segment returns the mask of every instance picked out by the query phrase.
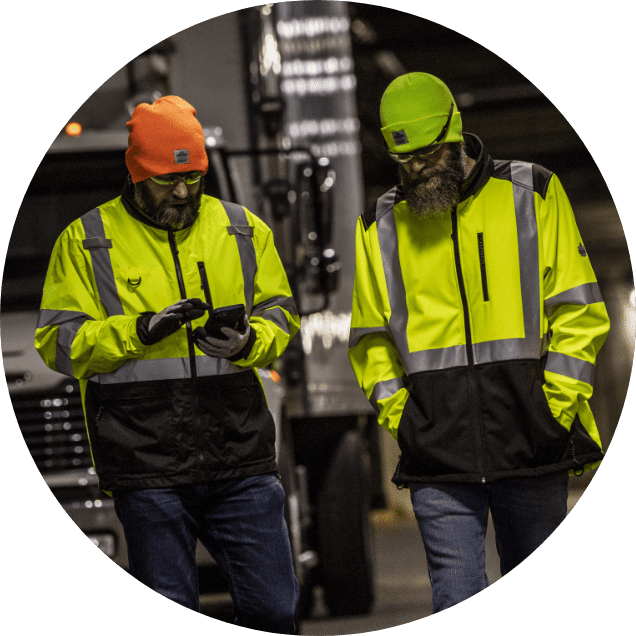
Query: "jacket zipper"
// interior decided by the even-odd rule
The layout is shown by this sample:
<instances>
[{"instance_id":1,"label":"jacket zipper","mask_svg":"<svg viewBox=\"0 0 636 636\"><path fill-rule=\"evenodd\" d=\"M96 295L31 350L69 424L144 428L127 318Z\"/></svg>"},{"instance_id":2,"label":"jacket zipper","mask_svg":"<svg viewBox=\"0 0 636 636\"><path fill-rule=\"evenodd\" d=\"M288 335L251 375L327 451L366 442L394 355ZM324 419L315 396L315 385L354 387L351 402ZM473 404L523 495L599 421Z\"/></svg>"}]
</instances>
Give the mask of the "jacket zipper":
<instances>
[{"instance_id":1,"label":"jacket zipper","mask_svg":"<svg viewBox=\"0 0 636 636\"><path fill-rule=\"evenodd\" d=\"M480 263L482 286L483 294L483 298L485 302L489 301L488 287L487 280L485 257L484 243L483 238L483 233L477 233L478 242L479 258Z\"/></svg>"},{"instance_id":2,"label":"jacket zipper","mask_svg":"<svg viewBox=\"0 0 636 636\"><path fill-rule=\"evenodd\" d=\"M174 232L171 228L168 231L169 242L175 265L178 283L182 300L187 298L186 291L178 255L179 253ZM197 377L194 343L192 336L192 327L189 321L186 324L191 375L193 378Z\"/></svg>"},{"instance_id":3,"label":"jacket zipper","mask_svg":"<svg viewBox=\"0 0 636 636\"><path fill-rule=\"evenodd\" d=\"M469 396L472 407L473 420L476 425L478 437L478 446L480 451L478 456L479 462L479 468L482 483L485 483L484 467L483 462L483 435L478 397L475 366L472 343L472 335L470 327L470 321L467 298L462 272L459 246L458 231L457 209L454 207L451 212L452 228L452 237L453 244L456 270L463 312L465 329L467 358L469 371Z\"/></svg>"},{"instance_id":4,"label":"jacket zipper","mask_svg":"<svg viewBox=\"0 0 636 636\"><path fill-rule=\"evenodd\" d=\"M194 424L195 442L196 446L195 451L197 458L196 468L199 479L203 479L203 471L204 457L203 450L204 446L203 435L201 428L198 424L196 416L199 408L194 382L190 382L190 392L192 403L192 409L195 420ZM169 241L174 260L180 292L182 299L187 298L183 276L178 255L179 253L176 241L176 237L173 230L168 230ZM188 321L186 325L191 375L193 380L197 377L196 364L196 357L191 323Z\"/></svg>"}]
</instances>

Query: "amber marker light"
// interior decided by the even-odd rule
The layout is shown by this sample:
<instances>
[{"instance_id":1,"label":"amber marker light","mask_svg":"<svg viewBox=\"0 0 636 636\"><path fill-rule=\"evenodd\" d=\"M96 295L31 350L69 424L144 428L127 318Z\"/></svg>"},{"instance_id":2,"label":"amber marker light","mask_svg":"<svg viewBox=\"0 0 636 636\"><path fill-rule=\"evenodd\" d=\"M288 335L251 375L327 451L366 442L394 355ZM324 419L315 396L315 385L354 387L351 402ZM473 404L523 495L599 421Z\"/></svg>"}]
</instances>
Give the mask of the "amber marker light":
<instances>
[{"instance_id":1,"label":"amber marker light","mask_svg":"<svg viewBox=\"0 0 636 636\"><path fill-rule=\"evenodd\" d=\"M79 123L75 122L71 122L66 125L65 131L67 135L72 136L79 136L82 131L82 127Z\"/></svg>"}]
</instances>

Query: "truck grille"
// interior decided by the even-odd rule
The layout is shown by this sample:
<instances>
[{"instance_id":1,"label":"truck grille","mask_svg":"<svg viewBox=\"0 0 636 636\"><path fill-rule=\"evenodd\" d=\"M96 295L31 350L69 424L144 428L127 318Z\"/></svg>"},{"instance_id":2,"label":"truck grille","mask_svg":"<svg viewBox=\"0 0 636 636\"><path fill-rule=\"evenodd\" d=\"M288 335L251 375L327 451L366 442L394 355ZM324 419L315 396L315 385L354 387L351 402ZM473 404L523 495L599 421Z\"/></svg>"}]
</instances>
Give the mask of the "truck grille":
<instances>
[{"instance_id":1,"label":"truck grille","mask_svg":"<svg viewBox=\"0 0 636 636\"><path fill-rule=\"evenodd\" d=\"M30 452L38 468L42 474L73 469L86 468L92 466L90 450L85 426L79 384L75 381L69 380L64 382L56 389L47 393L29 394L12 394L11 399L20 429Z\"/></svg>"}]
</instances>

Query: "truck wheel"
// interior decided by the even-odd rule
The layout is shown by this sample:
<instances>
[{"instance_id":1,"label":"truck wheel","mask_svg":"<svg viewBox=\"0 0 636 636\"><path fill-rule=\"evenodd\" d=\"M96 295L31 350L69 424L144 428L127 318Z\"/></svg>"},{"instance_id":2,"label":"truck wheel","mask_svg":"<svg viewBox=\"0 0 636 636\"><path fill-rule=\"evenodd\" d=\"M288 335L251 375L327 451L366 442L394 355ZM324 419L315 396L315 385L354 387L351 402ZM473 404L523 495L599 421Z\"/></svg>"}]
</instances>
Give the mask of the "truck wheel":
<instances>
[{"instance_id":1,"label":"truck wheel","mask_svg":"<svg viewBox=\"0 0 636 636\"><path fill-rule=\"evenodd\" d=\"M369 613L374 601L374 585L372 540L369 522L370 498L370 478L366 451L360 434L356 431L348 431L341 439L326 472L322 488L318 496L316 513L318 529L320 568L325 603L333 616L340 616Z\"/></svg>"}]
</instances>

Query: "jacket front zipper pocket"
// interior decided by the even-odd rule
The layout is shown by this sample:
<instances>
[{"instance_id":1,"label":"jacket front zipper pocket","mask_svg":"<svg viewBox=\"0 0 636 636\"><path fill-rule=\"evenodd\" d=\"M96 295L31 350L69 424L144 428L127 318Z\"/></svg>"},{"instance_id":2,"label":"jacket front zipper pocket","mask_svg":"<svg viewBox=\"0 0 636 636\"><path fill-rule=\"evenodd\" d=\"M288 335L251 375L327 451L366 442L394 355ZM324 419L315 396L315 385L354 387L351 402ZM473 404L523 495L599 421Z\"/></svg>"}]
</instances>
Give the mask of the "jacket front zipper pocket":
<instances>
[{"instance_id":1,"label":"jacket front zipper pocket","mask_svg":"<svg viewBox=\"0 0 636 636\"><path fill-rule=\"evenodd\" d=\"M479 258L480 263L483 297L485 302L489 301L485 259L484 243L483 238L483 233L477 233L478 242Z\"/></svg>"}]
</instances>

